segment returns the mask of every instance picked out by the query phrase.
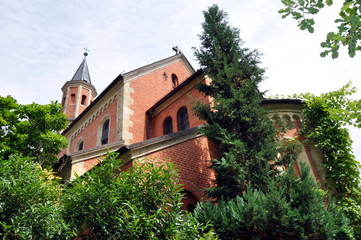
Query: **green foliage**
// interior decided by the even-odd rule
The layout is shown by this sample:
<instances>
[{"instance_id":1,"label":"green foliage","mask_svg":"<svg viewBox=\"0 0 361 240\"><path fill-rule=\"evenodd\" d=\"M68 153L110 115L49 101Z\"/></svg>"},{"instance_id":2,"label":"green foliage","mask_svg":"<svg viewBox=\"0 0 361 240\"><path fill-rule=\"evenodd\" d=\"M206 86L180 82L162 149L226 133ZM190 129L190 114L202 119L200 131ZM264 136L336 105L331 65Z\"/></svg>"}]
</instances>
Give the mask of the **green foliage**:
<instances>
[{"instance_id":1,"label":"green foliage","mask_svg":"<svg viewBox=\"0 0 361 240\"><path fill-rule=\"evenodd\" d=\"M352 230L348 225L348 219L344 217L341 211L331 204L325 207L323 200L324 192L318 188L309 173L309 169L302 166L302 173L300 178L296 177L292 168L289 169L286 174L280 176L272 182L269 192L265 193L256 189L248 188L246 192L242 196L238 196L234 199L226 201L222 200L215 204L208 202L198 204L195 210L194 215L197 220L202 223L211 222L215 230L222 239L265 239L270 240L275 239L353 239Z\"/></svg>"},{"instance_id":2,"label":"green foliage","mask_svg":"<svg viewBox=\"0 0 361 240\"><path fill-rule=\"evenodd\" d=\"M322 150L324 156L323 161L323 165L326 169L326 178L328 182L328 187L334 190L331 192L339 205L343 207L353 226L357 237L361 239L361 203L360 186L361 180L360 169L360 165L353 154L351 147L352 143L346 126L351 124L361 128L361 100L353 100L349 97L355 93L356 89L352 87L350 82L339 90L323 94L317 96L310 94L304 94L296 96L305 102L306 106L303 111L304 119L304 124L302 131L314 144Z\"/></svg>"},{"instance_id":3,"label":"green foliage","mask_svg":"<svg viewBox=\"0 0 361 240\"><path fill-rule=\"evenodd\" d=\"M197 116L208 123L201 131L206 136L214 141L219 148L221 158L213 160L212 168L217 172L215 183L216 187L208 189L209 196L217 198L233 198L245 191L246 185L250 184L257 189L267 190L267 184L273 171L269 163L272 159L277 164L278 145L275 140L277 133L271 120L266 116L267 112L260 105L263 94L257 90L257 86L263 79L264 70L258 67L260 54L256 50L250 51L246 48L242 48L238 30L229 26L227 20L227 14L220 10L217 5L213 5L204 14L203 32L200 36L201 44L200 49L194 49L197 58L204 71L212 80L211 85L199 84L199 90L207 96L212 97L213 102L209 104L198 102L193 108Z\"/></svg>"},{"instance_id":4,"label":"green foliage","mask_svg":"<svg viewBox=\"0 0 361 240\"><path fill-rule=\"evenodd\" d=\"M325 51L320 54L324 57L331 53L332 58L337 58L339 55L339 50L341 46L348 46L348 53L350 57L354 57L357 51L361 51L361 44L360 46L361 36L361 0L344 0L343 4L340 10L339 18L334 21L338 24L338 31L328 33L325 41L321 43L321 47L325 48ZM298 22L298 27L302 30L307 29L310 33L314 32L314 22L312 15L318 14L320 9L322 9L325 5L329 6L333 4L333 0L304 0L300 1L290 0L280 0L286 7L278 12L281 13L283 18L290 16Z\"/></svg>"},{"instance_id":5,"label":"green foliage","mask_svg":"<svg viewBox=\"0 0 361 240\"><path fill-rule=\"evenodd\" d=\"M185 220L181 211L181 186L175 182L178 176L172 164L157 163L154 159L145 159L140 162L134 162L134 166L126 171L119 170L121 161L117 159L117 155L110 153L108 157L89 172L83 177L78 177L66 191L64 196L65 210L65 217L72 227L76 231L83 237L90 239L169 239L179 236L175 239L183 239L184 233L181 231L187 231L193 233L188 237L193 239L198 235L197 225L190 227L192 223Z\"/></svg>"},{"instance_id":6,"label":"green foliage","mask_svg":"<svg viewBox=\"0 0 361 240\"><path fill-rule=\"evenodd\" d=\"M213 230L212 226L208 223L206 222L203 224L199 223L192 215L186 212L185 214L177 225L177 230L175 234L171 239L180 240L195 240L193 239L202 240L214 240L218 239L218 238Z\"/></svg>"},{"instance_id":7,"label":"green foliage","mask_svg":"<svg viewBox=\"0 0 361 240\"><path fill-rule=\"evenodd\" d=\"M286 174L273 178L277 173L270 163L287 166L291 160L295 160L297 156L296 146L292 146L286 151L277 144L277 139L285 128L279 120L274 123L268 118L267 113L260 105L263 94L257 90L257 86L262 80L264 71L257 66L259 62L259 55L257 51L251 51L241 47L241 41L238 35L238 30L230 27L226 20L226 14L215 5L204 12L203 32L200 37L202 46L199 50L195 49L195 54L204 70L205 74L213 80L209 85L200 85L199 90L207 96L211 96L214 101L210 104L198 103L194 108L197 115L208 123L201 131L218 145L221 156L219 160L213 160L212 167L216 172L215 187L208 189L209 196L218 199L217 204L209 202L199 204L195 211L195 218L201 223L205 224L209 221L222 239L353 239L352 229L349 225L348 220L338 208L331 204L325 207L324 198L324 193L318 188L309 175L309 169L302 167L302 173L301 178L297 178L291 167ZM344 118L343 112L337 112Z\"/></svg>"},{"instance_id":8,"label":"green foliage","mask_svg":"<svg viewBox=\"0 0 361 240\"><path fill-rule=\"evenodd\" d=\"M61 211L61 206L59 202L59 198L62 190L60 184L52 173L42 169L38 163L34 163L29 157L22 157L15 155L11 155L7 160L0 158L0 239L66 239L70 236L67 225L62 218Z\"/></svg>"},{"instance_id":9,"label":"green foliage","mask_svg":"<svg viewBox=\"0 0 361 240\"><path fill-rule=\"evenodd\" d=\"M55 154L59 153L61 149L67 146L67 141L65 137L61 136L58 132L66 127L67 122L65 116L62 112L61 106L56 101L46 105L33 104L23 105L19 104L11 96L3 97L0 96L0 157L6 159L12 154L20 154L24 156L28 156L36 160L42 165L51 166L56 159Z\"/></svg>"}]
</instances>

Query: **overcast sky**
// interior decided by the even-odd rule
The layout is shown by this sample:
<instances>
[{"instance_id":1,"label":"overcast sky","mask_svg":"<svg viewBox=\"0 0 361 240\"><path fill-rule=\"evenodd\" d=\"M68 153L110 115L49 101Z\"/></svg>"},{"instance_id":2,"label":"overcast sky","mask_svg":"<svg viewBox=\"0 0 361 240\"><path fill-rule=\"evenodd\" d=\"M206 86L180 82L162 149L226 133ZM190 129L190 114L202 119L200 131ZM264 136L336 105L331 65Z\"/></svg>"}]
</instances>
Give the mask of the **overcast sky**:
<instances>
[{"instance_id":1,"label":"overcast sky","mask_svg":"<svg viewBox=\"0 0 361 240\"><path fill-rule=\"evenodd\" d=\"M266 68L267 79L260 86L262 91L268 90L268 95L302 93L309 92L317 94L338 89L351 80L360 91L353 97L361 99L361 53L351 60L344 50L338 59L322 58L318 55L321 51L320 43L325 37L326 33L334 29L333 16L337 15L337 5L322 10L316 19L316 31L313 35L299 30L292 19L283 19L277 12L282 6L279 0L240 0L228 1L184 0L180 1L170 0L121 0L107 1L91 0L87 1L73 0L54 1L48 0L27 1L23 0L12 1L0 0L0 96L11 95L23 104L34 102L42 104L61 99L61 88L64 83L71 79L83 58L83 46L90 50L87 60L92 81L99 93L116 77L120 74L173 55L172 47L178 45L195 69L199 69L191 48L200 46L197 35L201 33L202 11L216 3L229 14L229 21L232 26L240 29L240 34L245 46L251 49L257 48L262 54L262 67ZM361 158L361 130L352 128L351 135L354 141L354 150L359 161Z\"/></svg>"}]
</instances>

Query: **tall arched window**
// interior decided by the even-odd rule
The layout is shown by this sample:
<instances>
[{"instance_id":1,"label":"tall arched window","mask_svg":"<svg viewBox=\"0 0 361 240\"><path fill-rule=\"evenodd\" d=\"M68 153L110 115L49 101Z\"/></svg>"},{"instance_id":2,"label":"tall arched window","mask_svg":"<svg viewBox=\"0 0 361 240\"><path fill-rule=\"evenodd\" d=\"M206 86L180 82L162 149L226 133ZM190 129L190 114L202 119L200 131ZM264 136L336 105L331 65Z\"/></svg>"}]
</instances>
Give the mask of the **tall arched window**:
<instances>
[{"instance_id":1,"label":"tall arched window","mask_svg":"<svg viewBox=\"0 0 361 240\"><path fill-rule=\"evenodd\" d=\"M101 145L107 144L108 143L109 135L109 119L107 119L104 123L102 129L101 141Z\"/></svg>"},{"instance_id":2,"label":"tall arched window","mask_svg":"<svg viewBox=\"0 0 361 240\"><path fill-rule=\"evenodd\" d=\"M173 129L172 118L170 117L168 117L164 120L163 125L163 130L164 134L166 134L173 133Z\"/></svg>"},{"instance_id":3,"label":"tall arched window","mask_svg":"<svg viewBox=\"0 0 361 240\"><path fill-rule=\"evenodd\" d=\"M84 149L84 141L81 141L78 146L78 151L80 151Z\"/></svg>"},{"instance_id":4,"label":"tall arched window","mask_svg":"<svg viewBox=\"0 0 361 240\"><path fill-rule=\"evenodd\" d=\"M172 87L174 88L178 86L179 85L178 80L178 76L177 78L176 74L173 74L171 75L172 79Z\"/></svg>"},{"instance_id":5,"label":"tall arched window","mask_svg":"<svg viewBox=\"0 0 361 240\"><path fill-rule=\"evenodd\" d=\"M87 96L83 95L82 96L81 104L84 105L86 104L86 97Z\"/></svg>"},{"instance_id":6,"label":"tall arched window","mask_svg":"<svg viewBox=\"0 0 361 240\"><path fill-rule=\"evenodd\" d=\"M188 113L187 108L184 106L178 110L177 117L178 127L178 131L182 130L187 129L189 128L189 124Z\"/></svg>"}]
</instances>

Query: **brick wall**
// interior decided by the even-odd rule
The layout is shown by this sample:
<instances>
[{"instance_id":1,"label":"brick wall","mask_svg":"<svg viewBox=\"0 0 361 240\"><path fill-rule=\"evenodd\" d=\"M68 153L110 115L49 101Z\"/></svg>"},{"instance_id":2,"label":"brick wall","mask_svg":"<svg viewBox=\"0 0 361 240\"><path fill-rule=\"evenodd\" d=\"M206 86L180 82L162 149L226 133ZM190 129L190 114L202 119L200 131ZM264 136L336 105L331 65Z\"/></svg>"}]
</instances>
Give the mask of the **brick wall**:
<instances>
[{"instance_id":1,"label":"brick wall","mask_svg":"<svg viewBox=\"0 0 361 240\"><path fill-rule=\"evenodd\" d=\"M167 94L173 89L171 76L173 73L177 75L179 84L185 80L190 74L186 68L180 60L174 63L149 73L145 75L131 81L130 86L133 90L131 94L131 98L133 99L133 105L130 107L134 114L129 118L133 123L133 127L130 127L130 130L133 134L133 138L130 143L140 142L146 139L146 116L145 112L151 107L158 101ZM166 79L163 75L165 72L168 77Z\"/></svg>"},{"instance_id":2,"label":"brick wall","mask_svg":"<svg viewBox=\"0 0 361 240\"><path fill-rule=\"evenodd\" d=\"M76 144L80 138L84 138L84 149L87 149L95 147L99 145L97 141L98 141L98 132L100 128L102 128L101 124L103 119L104 119L105 115L108 115L110 120L109 133L109 143L112 143L116 141L116 126L117 106L117 98L110 104L85 128L70 142L70 153L76 152ZM86 121L86 118L83 119Z\"/></svg>"},{"instance_id":3,"label":"brick wall","mask_svg":"<svg viewBox=\"0 0 361 240\"><path fill-rule=\"evenodd\" d=\"M75 118L76 100L77 95L78 87L70 87L68 92L66 92L64 93L68 95L65 97L67 98L66 107L66 112L64 112L68 117L69 118ZM71 98L72 93L73 94L75 94L75 98Z\"/></svg>"},{"instance_id":4,"label":"brick wall","mask_svg":"<svg viewBox=\"0 0 361 240\"><path fill-rule=\"evenodd\" d=\"M162 150L150 154L144 157L147 158L151 158L156 157L157 161L165 162L170 161L175 164L176 168L180 170L179 175L179 180L185 189L194 194L199 199L205 199L206 197L203 192L203 189L210 186L212 179L214 179L214 171L208 167L211 165L210 160L218 156L214 144L205 137L201 136L172 146Z\"/></svg>"},{"instance_id":5,"label":"brick wall","mask_svg":"<svg viewBox=\"0 0 361 240\"><path fill-rule=\"evenodd\" d=\"M192 110L192 103L191 103L194 99L198 99L204 102L208 102L209 98L205 96L201 93L194 87L188 92L183 95L176 101L172 103L155 116L153 116L150 122L150 138L158 137L163 135L163 124L164 120L168 117L172 117L173 128L173 132L178 132L177 123L177 112L182 106L186 106L188 111L188 116L190 128L198 126L204 124L204 121L200 120L197 116L195 116Z\"/></svg>"}]
</instances>

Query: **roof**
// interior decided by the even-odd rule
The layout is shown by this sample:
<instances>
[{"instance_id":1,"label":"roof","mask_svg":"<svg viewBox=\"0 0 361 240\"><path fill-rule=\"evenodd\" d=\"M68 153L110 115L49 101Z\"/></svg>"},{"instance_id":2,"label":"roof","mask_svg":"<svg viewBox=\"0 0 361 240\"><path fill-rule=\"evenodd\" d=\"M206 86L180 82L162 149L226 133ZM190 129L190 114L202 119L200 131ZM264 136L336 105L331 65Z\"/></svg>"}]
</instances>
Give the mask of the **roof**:
<instances>
[{"instance_id":1,"label":"roof","mask_svg":"<svg viewBox=\"0 0 361 240\"><path fill-rule=\"evenodd\" d=\"M163 65L171 62L177 59L180 59L184 61L185 65L190 71L192 74L195 71L193 67L189 62L187 58L182 54L184 53L180 53L175 55L174 55L149 64L122 74L125 78L132 78L132 77L141 75L143 73Z\"/></svg>"},{"instance_id":2,"label":"roof","mask_svg":"<svg viewBox=\"0 0 361 240\"><path fill-rule=\"evenodd\" d=\"M263 99L261 103L262 105L271 104L293 104L302 105L303 103L303 101L299 99Z\"/></svg>"},{"instance_id":3,"label":"roof","mask_svg":"<svg viewBox=\"0 0 361 240\"><path fill-rule=\"evenodd\" d=\"M91 84L91 81L89 71L86 60L86 56L88 55L85 51L84 56L84 58L82 62L72 78L71 81L75 81L80 80L87 82Z\"/></svg>"}]
</instances>

